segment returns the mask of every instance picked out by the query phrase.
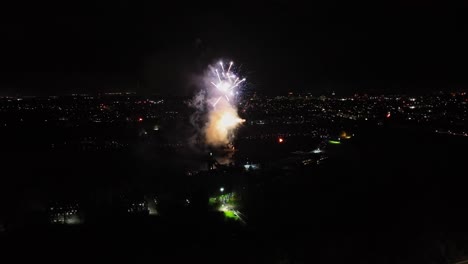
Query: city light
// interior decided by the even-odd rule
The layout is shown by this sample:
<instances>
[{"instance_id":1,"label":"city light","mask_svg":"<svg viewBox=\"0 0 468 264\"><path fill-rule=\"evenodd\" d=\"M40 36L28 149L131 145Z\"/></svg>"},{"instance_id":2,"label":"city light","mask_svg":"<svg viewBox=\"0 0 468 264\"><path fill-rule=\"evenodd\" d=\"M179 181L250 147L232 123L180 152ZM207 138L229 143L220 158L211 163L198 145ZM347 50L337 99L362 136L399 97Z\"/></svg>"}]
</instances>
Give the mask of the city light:
<instances>
[{"instance_id":1,"label":"city light","mask_svg":"<svg viewBox=\"0 0 468 264\"><path fill-rule=\"evenodd\" d=\"M338 139L350 139L351 137L352 136L348 134L344 131L340 134L340 138Z\"/></svg>"}]
</instances>

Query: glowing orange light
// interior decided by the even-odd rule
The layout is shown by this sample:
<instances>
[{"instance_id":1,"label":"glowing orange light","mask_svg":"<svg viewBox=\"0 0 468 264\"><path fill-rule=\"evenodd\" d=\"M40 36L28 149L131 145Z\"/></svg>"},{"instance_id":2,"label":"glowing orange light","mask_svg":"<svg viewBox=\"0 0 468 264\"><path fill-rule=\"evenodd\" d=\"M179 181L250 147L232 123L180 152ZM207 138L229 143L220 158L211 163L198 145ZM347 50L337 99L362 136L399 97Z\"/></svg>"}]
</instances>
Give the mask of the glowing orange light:
<instances>
[{"instance_id":1,"label":"glowing orange light","mask_svg":"<svg viewBox=\"0 0 468 264\"><path fill-rule=\"evenodd\" d=\"M284 139L282 138L278 138L278 142L281 143L285 142L284 141Z\"/></svg>"},{"instance_id":2,"label":"glowing orange light","mask_svg":"<svg viewBox=\"0 0 468 264\"><path fill-rule=\"evenodd\" d=\"M143 120L143 118L141 116L139 119L138 117L138 122L142 122Z\"/></svg>"},{"instance_id":3,"label":"glowing orange light","mask_svg":"<svg viewBox=\"0 0 468 264\"><path fill-rule=\"evenodd\" d=\"M351 137L351 135L349 135L344 131L342 131L341 135L340 133L340 138L343 139L350 139Z\"/></svg>"}]
</instances>

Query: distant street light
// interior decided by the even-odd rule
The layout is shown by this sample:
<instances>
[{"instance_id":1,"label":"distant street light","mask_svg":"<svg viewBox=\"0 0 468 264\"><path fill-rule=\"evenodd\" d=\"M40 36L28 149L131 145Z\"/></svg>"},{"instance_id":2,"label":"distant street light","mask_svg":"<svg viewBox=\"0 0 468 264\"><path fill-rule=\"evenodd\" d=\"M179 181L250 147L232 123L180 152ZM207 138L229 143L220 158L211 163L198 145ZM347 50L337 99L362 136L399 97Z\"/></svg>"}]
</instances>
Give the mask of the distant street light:
<instances>
[{"instance_id":1,"label":"distant street light","mask_svg":"<svg viewBox=\"0 0 468 264\"><path fill-rule=\"evenodd\" d=\"M222 186L220 189L220 192L224 192L224 188Z\"/></svg>"}]
</instances>

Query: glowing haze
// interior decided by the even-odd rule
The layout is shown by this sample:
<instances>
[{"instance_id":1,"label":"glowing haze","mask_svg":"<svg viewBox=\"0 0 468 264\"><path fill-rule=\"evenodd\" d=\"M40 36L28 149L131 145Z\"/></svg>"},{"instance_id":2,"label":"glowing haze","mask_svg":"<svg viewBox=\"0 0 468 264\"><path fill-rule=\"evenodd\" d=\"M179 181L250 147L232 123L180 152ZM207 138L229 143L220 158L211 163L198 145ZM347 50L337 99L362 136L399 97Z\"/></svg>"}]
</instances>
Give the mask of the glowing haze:
<instances>
[{"instance_id":1,"label":"glowing haze","mask_svg":"<svg viewBox=\"0 0 468 264\"><path fill-rule=\"evenodd\" d=\"M207 102L209 103L208 116L208 120L204 130L204 134L206 143L212 146L222 146L231 143L234 136L234 131L244 120L239 117L237 113L236 98L238 88L245 80L245 78L240 78L234 71L233 61L226 65L221 61L214 66L210 66L210 70L207 74L206 78L207 92Z\"/></svg>"}]
</instances>

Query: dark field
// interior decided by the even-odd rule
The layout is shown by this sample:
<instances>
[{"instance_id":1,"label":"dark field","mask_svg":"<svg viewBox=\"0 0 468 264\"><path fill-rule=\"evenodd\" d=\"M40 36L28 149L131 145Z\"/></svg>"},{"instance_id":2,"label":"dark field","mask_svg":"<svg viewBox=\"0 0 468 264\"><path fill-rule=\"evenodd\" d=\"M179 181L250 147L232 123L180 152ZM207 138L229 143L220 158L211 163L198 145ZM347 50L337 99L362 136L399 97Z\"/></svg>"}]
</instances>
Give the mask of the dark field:
<instances>
[{"instance_id":1,"label":"dark field","mask_svg":"<svg viewBox=\"0 0 468 264\"><path fill-rule=\"evenodd\" d=\"M466 254L467 239L465 197L464 152L468 145L466 138L433 134L412 128L386 124L382 126L361 128L353 138L338 145L329 145L326 149L329 158L323 165L278 169L272 157L279 161L293 150L314 148L317 142L309 138L289 138L281 145L275 139L239 141L236 156L242 157L252 153L265 164L263 170L238 174L236 181L219 174L217 180L203 175L186 175L189 164L203 163L203 156L197 153L183 150L153 152L153 156L144 155L147 151L139 145L121 150L97 151L33 150L3 151L4 171L2 178L2 218L9 230L0 234L8 249L33 251L42 260L54 255L63 258L75 254L84 260L91 256L104 259L120 259L126 257L143 261L169 260L174 261L268 262L279 263L285 260L301 263L310 262L337 263L341 262L364 263L426 263L443 259L458 259ZM158 194L171 204L179 197L190 195L196 204L189 209L166 208L166 214L138 218L122 217L109 209L121 194ZM217 213L208 211L205 203L211 188L224 181L236 182L248 190L244 207L249 220L246 226L224 220ZM53 226L41 221L41 214L54 199L79 201L88 212L88 220L85 224L76 226Z\"/></svg>"}]
</instances>

